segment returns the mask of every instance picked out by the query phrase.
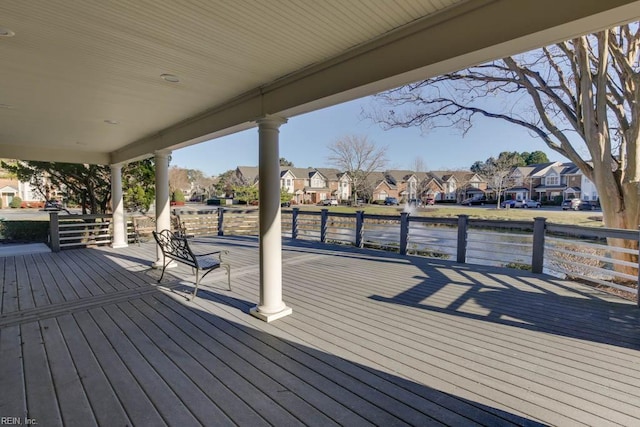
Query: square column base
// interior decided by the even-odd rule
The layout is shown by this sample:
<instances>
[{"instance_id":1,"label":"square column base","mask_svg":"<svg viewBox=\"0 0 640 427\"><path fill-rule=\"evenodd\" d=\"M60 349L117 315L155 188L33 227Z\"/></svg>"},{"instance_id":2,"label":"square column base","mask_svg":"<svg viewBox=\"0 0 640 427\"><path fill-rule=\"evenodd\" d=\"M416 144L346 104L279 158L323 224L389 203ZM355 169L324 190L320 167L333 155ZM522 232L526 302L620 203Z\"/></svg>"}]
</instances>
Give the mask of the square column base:
<instances>
[{"instance_id":1,"label":"square column base","mask_svg":"<svg viewBox=\"0 0 640 427\"><path fill-rule=\"evenodd\" d=\"M282 310L276 313L271 313L267 314L259 311L257 306L250 309L250 314L259 319L268 323L289 315L292 314L292 308L286 307Z\"/></svg>"},{"instance_id":2,"label":"square column base","mask_svg":"<svg viewBox=\"0 0 640 427\"><path fill-rule=\"evenodd\" d=\"M126 243L114 243L110 246L115 249L121 248L128 247L128 244Z\"/></svg>"}]
</instances>

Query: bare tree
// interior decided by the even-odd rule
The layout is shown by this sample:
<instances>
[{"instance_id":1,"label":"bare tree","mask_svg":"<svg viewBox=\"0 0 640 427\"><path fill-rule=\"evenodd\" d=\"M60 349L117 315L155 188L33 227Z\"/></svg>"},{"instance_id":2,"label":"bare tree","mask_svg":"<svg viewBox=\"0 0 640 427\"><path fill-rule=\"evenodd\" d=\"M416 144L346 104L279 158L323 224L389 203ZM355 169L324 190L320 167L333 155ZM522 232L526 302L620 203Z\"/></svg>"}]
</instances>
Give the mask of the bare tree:
<instances>
[{"instance_id":1,"label":"bare tree","mask_svg":"<svg viewBox=\"0 0 640 427\"><path fill-rule=\"evenodd\" d=\"M524 128L544 142L548 147L571 160L596 187L600 195L605 225L610 227L636 229L640 221L639 187L640 175L640 152L638 148L640 129L640 25L633 23L576 38L521 55L504 59L409 85L380 94L378 98L384 107L369 115L387 128L419 126L426 130L436 127L457 126L464 133L468 132L476 115L500 119Z\"/></svg>"},{"instance_id":2,"label":"bare tree","mask_svg":"<svg viewBox=\"0 0 640 427\"><path fill-rule=\"evenodd\" d=\"M178 190L184 190L190 187L189 173L187 169L181 168L177 166L173 166L169 168L169 185L171 192Z\"/></svg>"},{"instance_id":3,"label":"bare tree","mask_svg":"<svg viewBox=\"0 0 640 427\"><path fill-rule=\"evenodd\" d=\"M328 146L330 153L328 160L332 165L341 170L348 173L352 180L354 201L357 200L357 194L365 191L366 183L367 179L372 172L377 171L382 171L386 166L388 161L386 155L387 147L379 147L369 140L367 136L348 135L341 138Z\"/></svg>"},{"instance_id":4,"label":"bare tree","mask_svg":"<svg viewBox=\"0 0 640 427\"><path fill-rule=\"evenodd\" d=\"M420 173L421 172L426 172L427 167L425 162L423 158L420 156L416 156L411 164L410 169L414 172Z\"/></svg>"},{"instance_id":5,"label":"bare tree","mask_svg":"<svg viewBox=\"0 0 640 427\"><path fill-rule=\"evenodd\" d=\"M497 198L497 207L500 208L502 194L505 189L510 186L510 177L514 167L522 164L522 159L517 152L502 152L497 158L491 157L484 162L475 162L472 167L472 171L477 174L488 182L496 192Z\"/></svg>"}]
</instances>

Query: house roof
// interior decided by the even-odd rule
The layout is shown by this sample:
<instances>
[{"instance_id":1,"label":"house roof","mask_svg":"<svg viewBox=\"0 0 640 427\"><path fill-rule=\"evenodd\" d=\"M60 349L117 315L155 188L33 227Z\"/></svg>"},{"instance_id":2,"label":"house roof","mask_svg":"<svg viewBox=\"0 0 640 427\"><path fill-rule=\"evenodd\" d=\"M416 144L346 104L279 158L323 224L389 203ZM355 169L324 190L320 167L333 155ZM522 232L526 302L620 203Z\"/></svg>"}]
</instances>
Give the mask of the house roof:
<instances>
[{"instance_id":1,"label":"house roof","mask_svg":"<svg viewBox=\"0 0 640 427\"><path fill-rule=\"evenodd\" d=\"M19 190L15 188L10 186L2 186L4 187L0 188L0 193L17 193L18 191Z\"/></svg>"},{"instance_id":2,"label":"house roof","mask_svg":"<svg viewBox=\"0 0 640 427\"><path fill-rule=\"evenodd\" d=\"M371 172L367 177L366 181L369 187L373 189L377 188L379 186L384 183L386 185L391 189L395 189L398 187L394 183L389 181L386 176L384 172Z\"/></svg>"},{"instance_id":3,"label":"house roof","mask_svg":"<svg viewBox=\"0 0 640 427\"><path fill-rule=\"evenodd\" d=\"M337 180L345 174L338 169L332 168L316 168L317 171L327 179L333 181Z\"/></svg>"},{"instance_id":4,"label":"house roof","mask_svg":"<svg viewBox=\"0 0 640 427\"><path fill-rule=\"evenodd\" d=\"M235 169L240 175L240 177L247 181L250 185L258 181L259 175L259 168L250 166L239 166Z\"/></svg>"},{"instance_id":5,"label":"house roof","mask_svg":"<svg viewBox=\"0 0 640 427\"><path fill-rule=\"evenodd\" d=\"M429 173L433 176L444 182L451 180L452 178L456 181L462 183L467 182L477 176L474 172L468 171L461 171L430 171Z\"/></svg>"},{"instance_id":6,"label":"house roof","mask_svg":"<svg viewBox=\"0 0 640 427\"><path fill-rule=\"evenodd\" d=\"M170 0L139 0L127 2L30 0L0 2L1 26L8 29L0 47L3 64L0 75L4 83L0 119L0 157L34 160L114 164L152 155L156 151L185 147L255 126L255 119L271 114L288 118L457 69L525 51L640 17L638 0L563 1L537 0L502 1L418 0L360 2L340 2L340 8L316 1L293 2L278 0L229 3L225 0L202 2L178 2Z\"/></svg>"},{"instance_id":7,"label":"house roof","mask_svg":"<svg viewBox=\"0 0 640 427\"><path fill-rule=\"evenodd\" d=\"M285 169L290 171L294 175L296 179L308 179L312 177L316 172L317 171L313 168L304 168L286 167Z\"/></svg>"}]
</instances>

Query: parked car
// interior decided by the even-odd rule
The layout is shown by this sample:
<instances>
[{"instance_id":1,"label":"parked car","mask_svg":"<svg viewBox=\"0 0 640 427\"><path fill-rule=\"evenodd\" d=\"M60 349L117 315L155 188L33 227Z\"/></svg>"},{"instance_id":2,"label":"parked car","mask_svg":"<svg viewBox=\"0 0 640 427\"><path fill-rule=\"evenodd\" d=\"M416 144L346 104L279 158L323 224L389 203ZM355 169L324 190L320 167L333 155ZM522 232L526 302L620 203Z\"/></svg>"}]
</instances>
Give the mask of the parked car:
<instances>
[{"instance_id":1,"label":"parked car","mask_svg":"<svg viewBox=\"0 0 640 427\"><path fill-rule=\"evenodd\" d=\"M409 199L408 201L408 205L411 206L415 206L417 207L422 206L422 201L419 199Z\"/></svg>"},{"instance_id":2,"label":"parked car","mask_svg":"<svg viewBox=\"0 0 640 427\"><path fill-rule=\"evenodd\" d=\"M533 200L520 200L516 202L514 207L517 208L539 208L541 207L541 203Z\"/></svg>"},{"instance_id":3,"label":"parked car","mask_svg":"<svg viewBox=\"0 0 640 427\"><path fill-rule=\"evenodd\" d=\"M425 201L425 204L428 205L434 205L435 203L435 199L431 198L427 198Z\"/></svg>"},{"instance_id":4,"label":"parked car","mask_svg":"<svg viewBox=\"0 0 640 427\"><path fill-rule=\"evenodd\" d=\"M585 201L581 201L581 202L578 206L578 210L594 210L598 207L595 202Z\"/></svg>"},{"instance_id":5,"label":"parked car","mask_svg":"<svg viewBox=\"0 0 640 427\"><path fill-rule=\"evenodd\" d=\"M563 211L564 210L572 210L577 211L582 201L577 198L573 198L575 199L570 199L564 200L561 206Z\"/></svg>"},{"instance_id":6,"label":"parked car","mask_svg":"<svg viewBox=\"0 0 640 427\"><path fill-rule=\"evenodd\" d=\"M283 201L285 202L281 202L281 207L289 207L291 206L291 202L289 201Z\"/></svg>"},{"instance_id":7,"label":"parked car","mask_svg":"<svg viewBox=\"0 0 640 427\"><path fill-rule=\"evenodd\" d=\"M45 202L44 209L45 210L53 211L54 210L61 210L62 208L62 204L60 201L56 200L50 200Z\"/></svg>"},{"instance_id":8,"label":"parked car","mask_svg":"<svg viewBox=\"0 0 640 427\"><path fill-rule=\"evenodd\" d=\"M322 205L325 206L336 206L338 205L338 201L336 199L330 198L331 199L326 199L322 200Z\"/></svg>"},{"instance_id":9,"label":"parked car","mask_svg":"<svg viewBox=\"0 0 640 427\"><path fill-rule=\"evenodd\" d=\"M399 203L396 197L386 197L384 201L384 205L399 205Z\"/></svg>"},{"instance_id":10,"label":"parked car","mask_svg":"<svg viewBox=\"0 0 640 427\"><path fill-rule=\"evenodd\" d=\"M514 208L516 204L516 201L514 200L505 200L500 204L501 208Z\"/></svg>"},{"instance_id":11,"label":"parked car","mask_svg":"<svg viewBox=\"0 0 640 427\"><path fill-rule=\"evenodd\" d=\"M466 199L461 202L461 205L466 206L479 205L483 205L487 202L485 198L481 198L473 197L475 198L470 198Z\"/></svg>"}]
</instances>

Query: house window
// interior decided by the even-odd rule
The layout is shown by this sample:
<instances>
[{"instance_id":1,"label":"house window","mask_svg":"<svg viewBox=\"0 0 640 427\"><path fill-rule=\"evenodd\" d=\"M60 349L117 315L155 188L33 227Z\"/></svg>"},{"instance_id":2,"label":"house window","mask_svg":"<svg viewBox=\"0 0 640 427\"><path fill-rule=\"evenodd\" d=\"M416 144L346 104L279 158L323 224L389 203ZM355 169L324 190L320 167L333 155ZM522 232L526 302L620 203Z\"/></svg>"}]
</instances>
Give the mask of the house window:
<instances>
[{"instance_id":1,"label":"house window","mask_svg":"<svg viewBox=\"0 0 640 427\"><path fill-rule=\"evenodd\" d=\"M289 186L291 186L291 179L287 179L286 181L286 185Z\"/></svg>"},{"instance_id":2,"label":"house window","mask_svg":"<svg viewBox=\"0 0 640 427\"><path fill-rule=\"evenodd\" d=\"M559 185L559 180L557 175L548 175L545 180L545 184L548 186L552 186Z\"/></svg>"}]
</instances>

